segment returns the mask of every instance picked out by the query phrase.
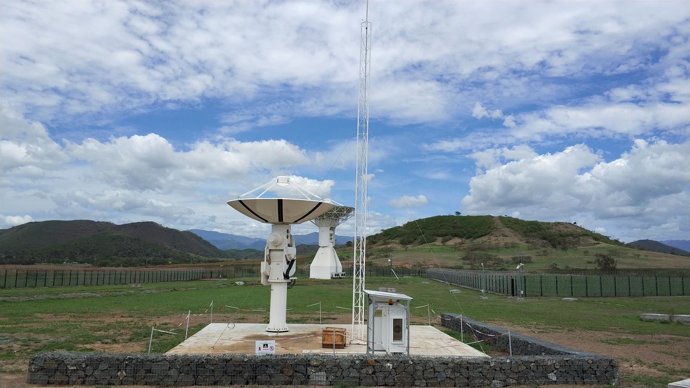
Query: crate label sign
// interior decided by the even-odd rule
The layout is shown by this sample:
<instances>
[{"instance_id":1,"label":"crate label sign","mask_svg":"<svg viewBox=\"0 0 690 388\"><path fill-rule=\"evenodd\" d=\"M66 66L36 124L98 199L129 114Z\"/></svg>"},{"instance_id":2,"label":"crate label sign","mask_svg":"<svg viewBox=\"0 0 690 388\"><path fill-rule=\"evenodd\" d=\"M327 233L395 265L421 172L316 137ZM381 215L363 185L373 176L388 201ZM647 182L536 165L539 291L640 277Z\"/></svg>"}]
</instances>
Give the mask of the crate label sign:
<instances>
[{"instance_id":1,"label":"crate label sign","mask_svg":"<svg viewBox=\"0 0 690 388\"><path fill-rule=\"evenodd\" d=\"M276 345L275 344L275 340L256 340L255 343L256 354L259 355L264 355L275 354Z\"/></svg>"}]
</instances>

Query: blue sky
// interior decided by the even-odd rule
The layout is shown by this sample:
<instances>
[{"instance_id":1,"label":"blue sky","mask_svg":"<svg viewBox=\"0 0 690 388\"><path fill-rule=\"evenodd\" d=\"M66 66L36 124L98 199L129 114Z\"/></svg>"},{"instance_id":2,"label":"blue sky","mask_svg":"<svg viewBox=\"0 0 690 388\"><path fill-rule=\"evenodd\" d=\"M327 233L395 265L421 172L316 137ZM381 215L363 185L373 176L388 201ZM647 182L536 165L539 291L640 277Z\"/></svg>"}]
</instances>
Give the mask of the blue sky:
<instances>
[{"instance_id":1,"label":"blue sky","mask_svg":"<svg viewBox=\"0 0 690 388\"><path fill-rule=\"evenodd\" d=\"M196 228L263 237L269 229L235 212L224 203L278 175L296 175L312 192L350 206L354 201L355 151L360 22L365 10L363 1L245 1L99 2L83 1L27 2L11 0L0 3L0 212L0 228L49 219L93 219L120 223L149 220L180 229ZM381 1L371 1L369 12L373 32L370 101L370 228L372 232L422 217L456 212L515 216L526 219L573 222L627 242L638 239L690 239L690 7L686 1ZM353 233L351 221L339 227L339 234ZM296 233L316 231L312 225L301 225Z\"/></svg>"}]
</instances>

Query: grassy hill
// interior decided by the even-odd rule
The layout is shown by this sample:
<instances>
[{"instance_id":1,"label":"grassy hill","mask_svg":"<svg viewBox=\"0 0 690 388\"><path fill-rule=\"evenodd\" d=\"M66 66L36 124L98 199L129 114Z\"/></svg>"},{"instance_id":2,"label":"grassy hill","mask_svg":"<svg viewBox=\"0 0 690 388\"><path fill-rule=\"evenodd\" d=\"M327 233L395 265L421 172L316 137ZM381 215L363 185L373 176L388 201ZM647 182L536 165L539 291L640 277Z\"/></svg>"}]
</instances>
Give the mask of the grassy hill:
<instances>
[{"instance_id":1,"label":"grassy hill","mask_svg":"<svg viewBox=\"0 0 690 388\"><path fill-rule=\"evenodd\" d=\"M514 270L519 263L524 263L526 271L592 270L597 268L597 259L610 257L615 260L618 269L665 269L690 268L690 258L665 253L640 250L571 223L530 221L509 217L479 216L437 216L409 222L403 225L385 230L368 238L367 259L369 264L387 266L390 260L394 266L411 267L447 267L473 269L502 270ZM338 253L342 261L351 260L352 254L351 249L341 248Z\"/></svg>"},{"instance_id":2,"label":"grassy hill","mask_svg":"<svg viewBox=\"0 0 690 388\"><path fill-rule=\"evenodd\" d=\"M490 234L496 227L492 216L436 216L406 223L404 225L387 229L378 234L369 237L368 242L375 244L384 244L394 242L404 245L411 245L427 243L441 239L445 242L449 241L455 238L464 239L476 239Z\"/></svg>"},{"instance_id":3,"label":"grassy hill","mask_svg":"<svg viewBox=\"0 0 690 388\"><path fill-rule=\"evenodd\" d=\"M68 261L104 265L139 265L197 261L207 258L215 258L224 257L224 253L191 232L182 232L151 222L144 222L120 225L104 222L79 220L75 221L55 221L33 222L0 231L0 263L30 264L43 262L56 263Z\"/></svg>"}]
</instances>

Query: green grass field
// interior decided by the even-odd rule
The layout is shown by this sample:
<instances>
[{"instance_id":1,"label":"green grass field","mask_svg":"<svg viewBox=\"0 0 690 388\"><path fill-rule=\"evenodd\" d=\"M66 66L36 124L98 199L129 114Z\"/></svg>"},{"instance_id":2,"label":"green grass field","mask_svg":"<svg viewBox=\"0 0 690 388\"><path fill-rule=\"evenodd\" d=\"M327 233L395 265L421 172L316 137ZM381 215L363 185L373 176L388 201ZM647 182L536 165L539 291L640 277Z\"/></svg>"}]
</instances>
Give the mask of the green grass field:
<instances>
[{"instance_id":1,"label":"green grass field","mask_svg":"<svg viewBox=\"0 0 690 388\"><path fill-rule=\"evenodd\" d=\"M131 285L0 290L0 374L23 373L32 354L44 350L105 351L146 351L151 327L175 331L178 335L156 334L153 351L164 352L183 340L185 315L191 310L191 332L197 331L210 321L210 302L214 304L214 322L267 322L270 287L260 286L255 279L245 279L245 285L237 285L233 279L147 284L136 287ZM690 343L690 327L677 324L647 323L639 320L639 314L645 312L672 313L690 313L690 297L592 298L569 302L556 298L528 298L519 300L493 294L483 300L478 292L462 289L459 293L449 292L456 287L425 278L407 277L401 279L377 277L367 279L367 288L389 287L412 296L411 311L414 323L425 324L428 318L426 304L430 306L432 323L439 325L439 313L446 312L464 314L483 321L509 326L528 328L533 332L566 333L575 331L608 333L609 342L597 341L604 346L625 346L633 350L647 345L651 336L673 338ZM318 323L319 317L317 303L321 303L324 322L350 322L351 279L329 281L301 280L288 293L288 323ZM653 376L631 375L626 377L630 382L655 377L661 385L662 380L683 375L679 370L665 369Z\"/></svg>"}]
</instances>

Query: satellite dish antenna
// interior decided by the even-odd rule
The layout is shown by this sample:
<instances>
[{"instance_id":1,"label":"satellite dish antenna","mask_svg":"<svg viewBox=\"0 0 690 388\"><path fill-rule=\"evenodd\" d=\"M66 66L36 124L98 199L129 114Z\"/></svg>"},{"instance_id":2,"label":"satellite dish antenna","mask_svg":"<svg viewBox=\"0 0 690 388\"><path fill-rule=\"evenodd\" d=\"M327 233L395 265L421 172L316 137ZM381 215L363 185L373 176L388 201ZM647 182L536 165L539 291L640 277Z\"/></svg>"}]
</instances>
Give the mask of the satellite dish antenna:
<instances>
[{"instance_id":1,"label":"satellite dish antenna","mask_svg":"<svg viewBox=\"0 0 690 388\"><path fill-rule=\"evenodd\" d=\"M272 225L271 233L267 238L263 261L261 265L261 284L271 286L270 311L270 320L266 332L287 332L288 328L286 323L287 291L288 284L295 281L296 261L296 246L291 231L291 225L309 221L331 210L335 205L328 199L323 199L299 186L292 177L280 176L240 196L236 199L227 202L231 207L243 214L255 220Z\"/></svg>"},{"instance_id":2,"label":"satellite dish antenna","mask_svg":"<svg viewBox=\"0 0 690 388\"><path fill-rule=\"evenodd\" d=\"M310 266L310 278L317 279L343 278L344 274L342 265L335 250L336 240L335 230L337 226L349 219L353 214L355 208L347 206L336 206L322 215L315 218L311 221L319 228L319 248Z\"/></svg>"}]
</instances>

